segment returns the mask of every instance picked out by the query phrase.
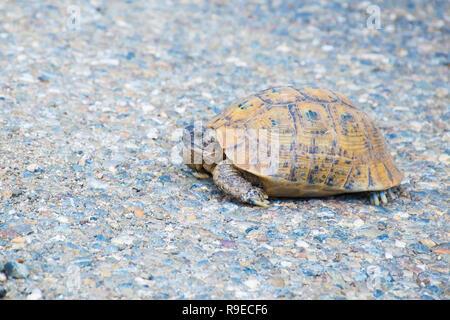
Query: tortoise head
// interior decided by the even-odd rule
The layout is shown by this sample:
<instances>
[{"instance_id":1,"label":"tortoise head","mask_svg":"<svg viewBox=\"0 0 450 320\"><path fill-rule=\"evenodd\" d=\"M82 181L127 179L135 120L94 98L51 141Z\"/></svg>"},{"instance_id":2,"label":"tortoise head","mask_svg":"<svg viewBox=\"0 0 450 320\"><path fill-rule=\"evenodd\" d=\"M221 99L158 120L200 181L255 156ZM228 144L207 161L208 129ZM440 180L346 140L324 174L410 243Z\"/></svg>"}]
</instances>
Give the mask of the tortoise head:
<instances>
[{"instance_id":1,"label":"tortoise head","mask_svg":"<svg viewBox=\"0 0 450 320\"><path fill-rule=\"evenodd\" d=\"M216 139L214 130L205 126L197 124L186 126L183 135L183 143L184 147L183 154L184 163L192 169L200 172L205 170L211 172L217 163L223 160L223 151Z\"/></svg>"}]
</instances>

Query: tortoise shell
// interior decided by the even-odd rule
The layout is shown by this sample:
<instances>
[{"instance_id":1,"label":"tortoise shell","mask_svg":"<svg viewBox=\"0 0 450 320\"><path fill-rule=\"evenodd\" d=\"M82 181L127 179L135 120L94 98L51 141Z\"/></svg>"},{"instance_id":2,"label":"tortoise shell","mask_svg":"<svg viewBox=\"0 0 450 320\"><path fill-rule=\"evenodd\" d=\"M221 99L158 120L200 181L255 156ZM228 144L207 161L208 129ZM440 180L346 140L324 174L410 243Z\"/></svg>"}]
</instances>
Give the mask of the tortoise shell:
<instances>
[{"instance_id":1,"label":"tortoise shell","mask_svg":"<svg viewBox=\"0 0 450 320\"><path fill-rule=\"evenodd\" d=\"M308 88L298 89L291 87L275 87L263 91L237 101L222 113L211 119L206 125L215 130L216 137L225 154L239 170L257 176L265 191L269 196L282 197L299 197L322 196L352 192L385 190L400 184L403 174L396 166L379 129L368 117L365 113L357 109L350 100L343 95L332 91ZM272 142L275 147L266 152L271 161L263 161L261 145L272 146Z\"/></svg>"}]
</instances>

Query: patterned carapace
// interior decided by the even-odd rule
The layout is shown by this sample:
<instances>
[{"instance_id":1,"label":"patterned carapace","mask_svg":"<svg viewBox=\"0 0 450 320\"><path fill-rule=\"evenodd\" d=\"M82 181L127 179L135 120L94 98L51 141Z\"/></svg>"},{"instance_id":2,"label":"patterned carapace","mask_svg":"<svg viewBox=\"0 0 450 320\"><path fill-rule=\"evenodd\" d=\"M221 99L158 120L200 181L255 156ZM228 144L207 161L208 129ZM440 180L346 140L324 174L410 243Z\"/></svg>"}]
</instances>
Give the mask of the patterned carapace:
<instances>
[{"instance_id":1,"label":"patterned carapace","mask_svg":"<svg viewBox=\"0 0 450 320\"><path fill-rule=\"evenodd\" d=\"M347 97L335 92L309 88L298 89L291 87L274 87L239 100L223 112L209 121L206 125L215 130L217 139L228 159L232 161L236 154L246 154L245 161L232 163L241 171L258 176L268 196L297 197L320 196L352 192L385 190L400 184L403 174L396 166L388 150L381 132L365 113L357 109ZM251 147L263 143L269 144L274 139L278 139L279 147L276 166L263 165L252 158L259 152ZM256 143L236 143L244 137L238 136L255 130L266 130L267 134L262 136L246 135L246 139Z\"/></svg>"}]
</instances>

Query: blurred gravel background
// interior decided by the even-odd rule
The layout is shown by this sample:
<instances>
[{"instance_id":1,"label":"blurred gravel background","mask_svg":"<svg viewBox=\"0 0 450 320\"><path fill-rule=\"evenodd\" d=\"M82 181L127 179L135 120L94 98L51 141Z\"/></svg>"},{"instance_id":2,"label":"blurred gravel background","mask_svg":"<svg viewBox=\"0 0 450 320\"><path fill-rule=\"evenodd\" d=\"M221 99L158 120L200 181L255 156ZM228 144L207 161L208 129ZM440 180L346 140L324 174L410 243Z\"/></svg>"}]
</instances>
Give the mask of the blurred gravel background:
<instances>
[{"instance_id":1,"label":"blurred gravel background","mask_svg":"<svg viewBox=\"0 0 450 320\"><path fill-rule=\"evenodd\" d=\"M6 299L444 299L449 299L449 161L449 125L450 7L448 1L224 1L114 1L88 0L56 1L0 1L0 296ZM277 84L330 88L346 94L381 127L397 164L406 173L400 198L384 207L370 205L365 194L298 200L275 200L267 211L235 203L218 192L210 179L197 180L178 158L181 128L194 120L207 120L238 98ZM376 12L375 4L380 10L380 20L369 17ZM375 29L378 20L382 29Z\"/></svg>"}]
</instances>

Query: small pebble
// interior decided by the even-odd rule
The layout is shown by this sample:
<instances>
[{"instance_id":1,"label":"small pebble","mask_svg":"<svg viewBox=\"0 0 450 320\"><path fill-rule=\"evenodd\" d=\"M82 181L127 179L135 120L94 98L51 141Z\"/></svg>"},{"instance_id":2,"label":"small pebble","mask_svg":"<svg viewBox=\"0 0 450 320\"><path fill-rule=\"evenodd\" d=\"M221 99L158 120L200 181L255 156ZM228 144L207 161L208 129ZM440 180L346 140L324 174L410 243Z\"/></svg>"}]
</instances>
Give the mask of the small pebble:
<instances>
[{"instance_id":1,"label":"small pebble","mask_svg":"<svg viewBox=\"0 0 450 320\"><path fill-rule=\"evenodd\" d=\"M4 268L4 272L8 278L20 279L27 278L29 274L28 268L23 264L12 261L5 263L3 270Z\"/></svg>"},{"instance_id":2,"label":"small pebble","mask_svg":"<svg viewBox=\"0 0 450 320\"><path fill-rule=\"evenodd\" d=\"M122 245L129 245L133 244L134 240L135 239L131 236L124 234L126 235L121 235L112 239L111 242L113 244L121 246Z\"/></svg>"},{"instance_id":3,"label":"small pebble","mask_svg":"<svg viewBox=\"0 0 450 320\"><path fill-rule=\"evenodd\" d=\"M154 140L158 138L158 133L159 135L158 129L154 128L149 128L147 131L147 138L152 139Z\"/></svg>"},{"instance_id":4,"label":"small pebble","mask_svg":"<svg viewBox=\"0 0 450 320\"><path fill-rule=\"evenodd\" d=\"M11 243L20 244L24 243L25 241L25 239L21 237L17 237L13 239L12 238Z\"/></svg>"},{"instance_id":5,"label":"small pebble","mask_svg":"<svg viewBox=\"0 0 450 320\"><path fill-rule=\"evenodd\" d=\"M359 228L363 226L364 225L364 221L363 220L358 218L359 219L356 219L353 223L353 224L355 228Z\"/></svg>"},{"instance_id":6,"label":"small pebble","mask_svg":"<svg viewBox=\"0 0 450 320\"><path fill-rule=\"evenodd\" d=\"M34 288L31 293L28 295L26 299L29 300L41 300L42 298L42 293L40 289L38 288Z\"/></svg>"},{"instance_id":7,"label":"small pebble","mask_svg":"<svg viewBox=\"0 0 450 320\"><path fill-rule=\"evenodd\" d=\"M269 280L269 282L275 286L279 287L283 287L285 284L284 280L282 278L278 277L274 277Z\"/></svg>"},{"instance_id":8,"label":"small pebble","mask_svg":"<svg viewBox=\"0 0 450 320\"><path fill-rule=\"evenodd\" d=\"M128 210L133 213L136 217L141 218L144 216L145 212L142 208L136 207L129 207Z\"/></svg>"},{"instance_id":9,"label":"small pebble","mask_svg":"<svg viewBox=\"0 0 450 320\"><path fill-rule=\"evenodd\" d=\"M140 278L142 277L137 277L134 279L137 284L143 286L149 287L151 286L153 282L151 280Z\"/></svg>"},{"instance_id":10,"label":"small pebble","mask_svg":"<svg viewBox=\"0 0 450 320\"><path fill-rule=\"evenodd\" d=\"M36 172L39 168L39 166L38 165L33 163L33 164L28 165L26 168L26 170L28 170L30 172Z\"/></svg>"},{"instance_id":11,"label":"small pebble","mask_svg":"<svg viewBox=\"0 0 450 320\"><path fill-rule=\"evenodd\" d=\"M245 281L244 282L245 285L251 290L257 290L257 289L259 285L259 281L256 279L252 278L250 279L249 279Z\"/></svg>"},{"instance_id":12,"label":"small pebble","mask_svg":"<svg viewBox=\"0 0 450 320\"><path fill-rule=\"evenodd\" d=\"M432 251L435 253L445 255L449 255L450 253L450 243L443 243L438 245L437 245L432 248Z\"/></svg>"},{"instance_id":13,"label":"small pebble","mask_svg":"<svg viewBox=\"0 0 450 320\"><path fill-rule=\"evenodd\" d=\"M296 246L303 248L309 248L309 244L303 240L299 239L300 240L297 240L295 244L296 244Z\"/></svg>"},{"instance_id":14,"label":"small pebble","mask_svg":"<svg viewBox=\"0 0 450 320\"><path fill-rule=\"evenodd\" d=\"M434 241L433 241L429 239L423 239L425 240L420 240L420 243L424 245L429 248L431 248L437 245L436 244Z\"/></svg>"},{"instance_id":15,"label":"small pebble","mask_svg":"<svg viewBox=\"0 0 450 320\"><path fill-rule=\"evenodd\" d=\"M220 241L222 246L222 247L230 249L232 249L236 247L236 245L235 241L227 240L222 240Z\"/></svg>"}]
</instances>

